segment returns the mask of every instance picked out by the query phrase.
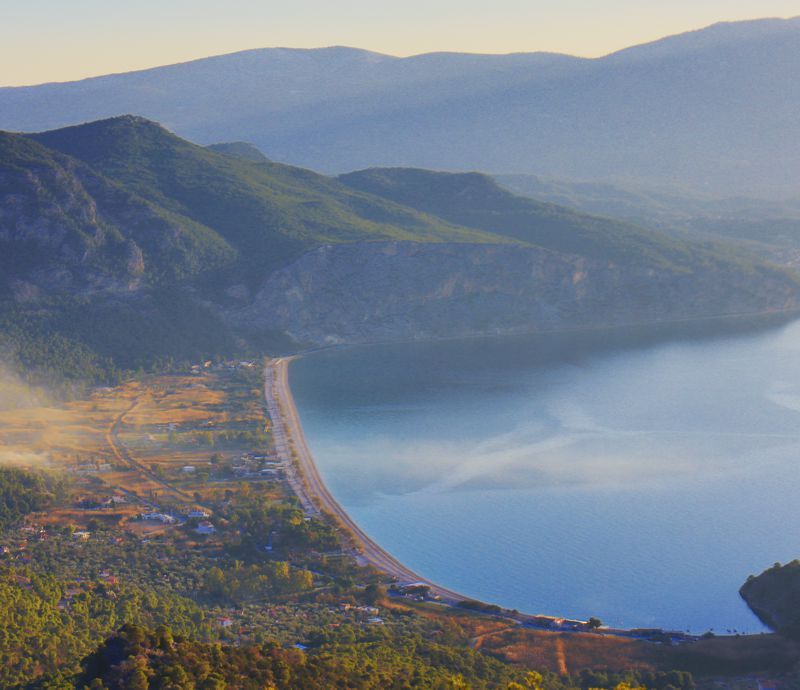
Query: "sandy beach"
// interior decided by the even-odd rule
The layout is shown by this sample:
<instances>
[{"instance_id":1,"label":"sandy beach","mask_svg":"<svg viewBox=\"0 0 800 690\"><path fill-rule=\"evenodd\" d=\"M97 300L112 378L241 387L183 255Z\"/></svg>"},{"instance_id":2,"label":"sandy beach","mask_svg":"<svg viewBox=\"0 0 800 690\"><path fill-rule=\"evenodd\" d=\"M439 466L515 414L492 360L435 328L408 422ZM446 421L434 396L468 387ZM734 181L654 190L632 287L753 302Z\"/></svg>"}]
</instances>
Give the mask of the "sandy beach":
<instances>
[{"instance_id":1,"label":"sandy beach","mask_svg":"<svg viewBox=\"0 0 800 690\"><path fill-rule=\"evenodd\" d=\"M307 444L288 380L289 367L294 356L269 360L265 368L265 382L264 389L267 408L273 424L273 435L276 451L287 466L287 479L306 513L310 515L331 514L349 533L353 543L354 555L361 565L370 565L396 579L399 584L421 583L430 587L431 593L440 596L443 600L454 603L468 598L442 587L426 579L405 566L371 539L353 520L330 493L320 475L312 454Z\"/></svg>"}]
</instances>

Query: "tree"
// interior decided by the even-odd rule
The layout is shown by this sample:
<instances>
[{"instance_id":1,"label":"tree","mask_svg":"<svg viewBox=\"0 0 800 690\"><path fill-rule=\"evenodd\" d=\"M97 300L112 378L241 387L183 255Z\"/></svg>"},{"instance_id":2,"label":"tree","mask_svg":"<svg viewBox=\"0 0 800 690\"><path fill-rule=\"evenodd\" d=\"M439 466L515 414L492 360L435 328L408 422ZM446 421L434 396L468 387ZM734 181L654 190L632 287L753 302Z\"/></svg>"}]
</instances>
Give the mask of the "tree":
<instances>
[{"instance_id":1,"label":"tree","mask_svg":"<svg viewBox=\"0 0 800 690\"><path fill-rule=\"evenodd\" d=\"M384 587L375 583L371 583L364 589L364 600L367 604L374 605L386 597L386 591Z\"/></svg>"},{"instance_id":2,"label":"tree","mask_svg":"<svg viewBox=\"0 0 800 690\"><path fill-rule=\"evenodd\" d=\"M525 680L526 687L532 690L542 690L543 676L539 673L535 671L530 671L526 673Z\"/></svg>"},{"instance_id":3,"label":"tree","mask_svg":"<svg viewBox=\"0 0 800 690\"><path fill-rule=\"evenodd\" d=\"M587 623L589 629L595 630L599 628L603 625L602 621L596 617L590 617Z\"/></svg>"},{"instance_id":4,"label":"tree","mask_svg":"<svg viewBox=\"0 0 800 690\"><path fill-rule=\"evenodd\" d=\"M128 686L129 690L148 690L149 686L149 681L147 675L143 669L137 668L132 673L128 682Z\"/></svg>"},{"instance_id":5,"label":"tree","mask_svg":"<svg viewBox=\"0 0 800 690\"><path fill-rule=\"evenodd\" d=\"M227 685L224 679L218 674L215 673L208 676L200 685L201 690L226 690Z\"/></svg>"}]
</instances>

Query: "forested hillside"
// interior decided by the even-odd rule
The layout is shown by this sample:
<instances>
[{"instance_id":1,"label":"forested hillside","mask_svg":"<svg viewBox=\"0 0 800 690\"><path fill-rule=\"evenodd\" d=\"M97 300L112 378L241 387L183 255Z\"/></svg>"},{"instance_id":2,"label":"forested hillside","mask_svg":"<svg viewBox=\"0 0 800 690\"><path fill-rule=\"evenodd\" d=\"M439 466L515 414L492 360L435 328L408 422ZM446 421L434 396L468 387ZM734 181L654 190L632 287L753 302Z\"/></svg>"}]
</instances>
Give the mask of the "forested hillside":
<instances>
[{"instance_id":1,"label":"forested hillside","mask_svg":"<svg viewBox=\"0 0 800 690\"><path fill-rule=\"evenodd\" d=\"M214 357L251 356L329 343L478 335L782 311L798 306L800 283L793 275L718 243L698 243L627 223L513 195L482 174L451 174L409 169L371 169L336 179L271 161L241 142L204 149L141 117L125 116L33 135L0 134L0 323L0 356L30 379L70 392L80 381L112 383L134 370L161 370Z\"/></svg>"}]
</instances>

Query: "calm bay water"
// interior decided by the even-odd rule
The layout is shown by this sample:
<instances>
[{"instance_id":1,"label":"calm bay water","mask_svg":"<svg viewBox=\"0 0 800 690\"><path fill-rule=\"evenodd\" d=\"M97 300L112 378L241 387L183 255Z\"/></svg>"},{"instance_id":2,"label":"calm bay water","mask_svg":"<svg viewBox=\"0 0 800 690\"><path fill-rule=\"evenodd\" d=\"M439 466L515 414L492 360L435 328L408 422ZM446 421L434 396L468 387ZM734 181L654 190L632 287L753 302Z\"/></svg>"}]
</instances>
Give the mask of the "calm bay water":
<instances>
[{"instance_id":1,"label":"calm bay water","mask_svg":"<svg viewBox=\"0 0 800 690\"><path fill-rule=\"evenodd\" d=\"M291 365L291 383L311 450L332 493L359 524L385 548L422 575L469 596L530 612L585 618L594 615L611 625L660 627L694 631L763 630L736 593L748 575L800 555L800 321L756 333L710 337L691 332L667 340L656 331L611 332L364 347L318 352Z\"/></svg>"}]
</instances>

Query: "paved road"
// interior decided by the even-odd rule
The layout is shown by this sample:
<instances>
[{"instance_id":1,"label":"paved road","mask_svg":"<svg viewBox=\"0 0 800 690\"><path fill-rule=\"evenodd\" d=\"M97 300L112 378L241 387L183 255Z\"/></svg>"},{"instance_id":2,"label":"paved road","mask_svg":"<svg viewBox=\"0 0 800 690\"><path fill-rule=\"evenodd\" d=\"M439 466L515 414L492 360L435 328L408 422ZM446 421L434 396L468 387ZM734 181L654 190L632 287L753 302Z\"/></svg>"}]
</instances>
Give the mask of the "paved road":
<instances>
[{"instance_id":1,"label":"paved road","mask_svg":"<svg viewBox=\"0 0 800 690\"><path fill-rule=\"evenodd\" d=\"M293 357L268 360L265 370L265 398L273 429L276 451L285 465L288 480L307 514L317 516L326 513L333 515L351 534L354 544L352 553L361 565L371 565L393 577L401 584L421 583L428 586L432 594L441 596L441 603L452 606L469 599L460 594L442 587L420 576L405 566L371 539L350 517L329 492L319 473L303 433L299 417L288 382L288 369ZM545 615L533 615L514 611L503 610L489 614L513 621L515 625L523 624L528 627L565 634L591 634L646 639L632 630L603 628L589 632L585 621L567 620ZM690 635L681 635L684 642L697 639Z\"/></svg>"},{"instance_id":2,"label":"paved road","mask_svg":"<svg viewBox=\"0 0 800 690\"><path fill-rule=\"evenodd\" d=\"M305 439L297 410L288 383L288 367L293 358L280 358L267 362L265 374L265 397L268 411L273 424L273 435L277 454L287 465L287 477L301 504L309 515L319 516L323 511L332 515L351 533L354 543L354 555L362 565L371 565L393 577L401 584L420 583L427 585L433 593L452 604L467 598L427 580L405 566L371 539L350 517L330 493L320 475ZM293 446L295 457L291 456Z\"/></svg>"}]
</instances>

